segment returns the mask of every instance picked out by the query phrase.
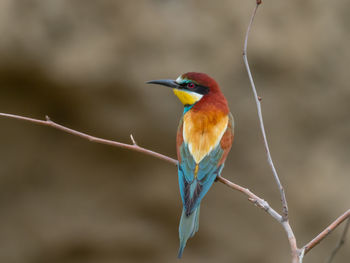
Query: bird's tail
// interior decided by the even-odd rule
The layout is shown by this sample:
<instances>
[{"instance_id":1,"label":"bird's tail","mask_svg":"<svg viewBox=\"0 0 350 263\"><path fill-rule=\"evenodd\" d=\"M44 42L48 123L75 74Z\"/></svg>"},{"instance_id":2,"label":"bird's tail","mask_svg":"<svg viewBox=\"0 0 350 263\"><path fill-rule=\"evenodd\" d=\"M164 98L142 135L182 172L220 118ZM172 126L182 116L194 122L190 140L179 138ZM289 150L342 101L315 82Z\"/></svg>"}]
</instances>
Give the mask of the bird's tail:
<instances>
[{"instance_id":1,"label":"bird's tail","mask_svg":"<svg viewBox=\"0 0 350 263\"><path fill-rule=\"evenodd\" d=\"M187 240L191 237L198 231L199 225L199 220L200 206L198 206L191 214L187 216L186 213L185 209L183 208L179 226L179 230L180 246L178 253L178 258L182 258L183 251L186 245Z\"/></svg>"}]
</instances>

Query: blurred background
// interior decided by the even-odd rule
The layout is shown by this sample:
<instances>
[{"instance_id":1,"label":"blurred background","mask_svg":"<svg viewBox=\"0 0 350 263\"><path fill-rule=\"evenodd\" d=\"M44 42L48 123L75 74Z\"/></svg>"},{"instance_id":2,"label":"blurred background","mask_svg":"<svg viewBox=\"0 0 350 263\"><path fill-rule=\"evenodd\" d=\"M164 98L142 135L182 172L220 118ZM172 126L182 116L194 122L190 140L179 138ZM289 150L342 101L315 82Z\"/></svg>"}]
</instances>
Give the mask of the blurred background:
<instances>
[{"instance_id":1,"label":"blurred background","mask_svg":"<svg viewBox=\"0 0 350 263\"><path fill-rule=\"evenodd\" d=\"M219 2L208 0L81 1L57 0L0 0L0 111L43 119L46 114L60 124L97 136L128 143L131 132L140 145L175 158L175 139L177 126L183 109L181 104L168 88L144 85L148 79L174 78L187 71L207 72L217 80L228 100L236 121L234 145L226 163L223 176L251 190L268 201L276 210L280 211L279 193L267 162L259 127L255 104L242 59L243 37L256 1L223 0ZM176 167L163 161L138 153L93 143L57 130L16 120L0 118L0 263L46 263L177 262L178 226L181 210ZM296 0L292 1L265 1L259 10L250 36L248 55L262 104L266 128L273 158L288 198L291 222L300 247L310 240L349 207L350 133L350 91L349 87L350 39L350 2L346 0ZM181 262L204 262L277 263L290 261L288 241L282 227L263 211L251 205L242 194L216 182L202 203L200 230L188 243ZM323 262L338 242L343 225L307 255L304 262ZM334 262L349 262L350 251L348 242L337 255Z\"/></svg>"}]
</instances>

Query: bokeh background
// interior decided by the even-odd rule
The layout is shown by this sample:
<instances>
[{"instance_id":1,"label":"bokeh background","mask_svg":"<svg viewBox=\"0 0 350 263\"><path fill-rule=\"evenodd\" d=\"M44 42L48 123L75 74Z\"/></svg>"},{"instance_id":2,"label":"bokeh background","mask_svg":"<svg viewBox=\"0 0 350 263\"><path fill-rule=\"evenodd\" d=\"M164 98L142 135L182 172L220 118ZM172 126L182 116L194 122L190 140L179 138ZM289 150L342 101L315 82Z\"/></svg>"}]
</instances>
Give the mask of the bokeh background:
<instances>
[{"instance_id":1,"label":"bokeh background","mask_svg":"<svg viewBox=\"0 0 350 263\"><path fill-rule=\"evenodd\" d=\"M162 78L174 78L187 71L207 72L219 82L236 119L235 142L224 169L223 176L250 189L265 199L276 209L280 210L279 194L267 162L258 123L255 104L242 59L243 36L256 1L228 0L154 0L132 1L6 0L0 0L0 111L44 119L45 114L60 124L101 137L129 143L131 132L140 145L175 158L175 138L177 126L183 107L169 89L144 85L146 80ZM170 164L139 153L92 143L56 130L16 120L0 118L0 263L46 263L177 262L178 236L177 229L181 211L176 168ZM292 1L265 1L259 10L250 38L248 55L259 93L263 100L263 113L273 158L286 191L290 210L290 221L301 247L349 207L350 133L350 91L349 87L350 39L350 2L346 0L296 0ZM188 243L182 262L209 262L272 263L289 262L289 247L283 228L263 211L252 206L243 195L217 182L206 197L201 208L200 231ZM341 226L307 256L305 262L322 262L329 256L341 233ZM350 248L347 242L333 262L349 262Z\"/></svg>"}]
</instances>

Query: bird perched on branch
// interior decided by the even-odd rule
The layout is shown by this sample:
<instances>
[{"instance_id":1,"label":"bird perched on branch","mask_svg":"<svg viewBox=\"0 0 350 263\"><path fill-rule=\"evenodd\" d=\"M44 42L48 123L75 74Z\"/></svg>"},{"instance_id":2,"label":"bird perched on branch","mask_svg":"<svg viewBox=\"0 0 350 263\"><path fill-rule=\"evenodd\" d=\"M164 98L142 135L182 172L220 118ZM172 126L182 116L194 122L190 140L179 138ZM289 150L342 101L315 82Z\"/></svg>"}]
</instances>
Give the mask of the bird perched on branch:
<instances>
[{"instance_id":1,"label":"bird perched on branch","mask_svg":"<svg viewBox=\"0 0 350 263\"><path fill-rule=\"evenodd\" d=\"M211 187L217 176L221 175L225 160L233 142L233 131L234 123L232 115L229 110L227 102L218 85L214 79L203 73L188 72L182 75L175 80L164 79L148 81L147 84L158 84L172 88L174 93L184 105L184 111L178 127L177 138L178 175L179 185L183 206L179 227L180 249L179 247L178 258L181 258L188 239L198 231L199 223L200 204L203 198Z\"/></svg>"}]
</instances>

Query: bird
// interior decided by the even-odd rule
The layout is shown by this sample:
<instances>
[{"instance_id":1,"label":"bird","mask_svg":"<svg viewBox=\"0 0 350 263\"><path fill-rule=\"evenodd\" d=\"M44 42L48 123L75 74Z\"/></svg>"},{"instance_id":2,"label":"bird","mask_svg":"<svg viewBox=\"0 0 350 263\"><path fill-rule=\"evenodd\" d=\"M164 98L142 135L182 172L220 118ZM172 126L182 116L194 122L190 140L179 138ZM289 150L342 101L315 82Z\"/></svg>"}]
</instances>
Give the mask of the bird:
<instances>
[{"instance_id":1,"label":"bird","mask_svg":"<svg viewBox=\"0 0 350 263\"><path fill-rule=\"evenodd\" d=\"M182 203L183 208L179 225L179 232L180 246L178 252L178 258L181 258L188 239L194 236L199 227L199 218L201 201L213 184L217 177L221 175L225 161L233 143L234 135L234 119L229 109L227 101L220 89L218 83L212 78L205 73L189 72L179 76L176 80L168 79L151 80L145 83L150 84L156 84L170 87L184 106L184 110L178 127L176 139L178 166L178 179Z\"/></svg>"}]
</instances>

